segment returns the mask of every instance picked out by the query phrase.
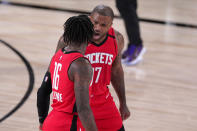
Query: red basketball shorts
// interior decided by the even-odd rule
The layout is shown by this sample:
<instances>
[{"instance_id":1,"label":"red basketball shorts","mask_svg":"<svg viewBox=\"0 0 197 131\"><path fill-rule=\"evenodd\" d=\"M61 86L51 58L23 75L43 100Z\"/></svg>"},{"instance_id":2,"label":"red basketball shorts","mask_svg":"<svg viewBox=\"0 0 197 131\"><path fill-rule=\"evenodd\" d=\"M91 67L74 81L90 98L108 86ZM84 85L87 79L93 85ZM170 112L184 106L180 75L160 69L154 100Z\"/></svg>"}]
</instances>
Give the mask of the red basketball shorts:
<instances>
[{"instance_id":1,"label":"red basketball shorts","mask_svg":"<svg viewBox=\"0 0 197 131\"><path fill-rule=\"evenodd\" d=\"M122 126L122 120L119 111L116 106L113 100L113 98L110 93L107 93L107 95L99 96L94 96L90 101L91 108L93 112L97 127L99 131L118 131Z\"/></svg>"},{"instance_id":2,"label":"red basketball shorts","mask_svg":"<svg viewBox=\"0 0 197 131\"><path fill-rule=\"evenodd\" d=\"M70 130L79 131L85 131L85 130L82 125L81 121L80 121L78 116L76 115L69 114L52 110L45 120L43 124L43 131L72 131Z\"/></svg>"}]
</instances>

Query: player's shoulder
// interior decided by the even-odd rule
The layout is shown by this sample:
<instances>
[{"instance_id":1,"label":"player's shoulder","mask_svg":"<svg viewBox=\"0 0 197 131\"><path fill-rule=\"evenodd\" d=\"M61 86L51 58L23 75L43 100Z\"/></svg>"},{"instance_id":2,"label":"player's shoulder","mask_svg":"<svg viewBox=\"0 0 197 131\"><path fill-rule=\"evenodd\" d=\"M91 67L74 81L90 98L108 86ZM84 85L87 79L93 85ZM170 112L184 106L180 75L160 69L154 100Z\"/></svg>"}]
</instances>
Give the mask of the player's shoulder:
<instances>
[{"instance_id":1,"label":"player's shoulder","mask_svg":"<svg viewBox=\"0 0 197 131\"><path fill-rule=\"evenodd\" d=\"M124 38L122 34L118 31L114 29L116 40L118 47L119 48L121 48L121 50L124 46Z\"/></svg>"},{"instance_id":2,"label":"player's shoulder","mask_svg":"<svg viewBox=\"0 0 197 131\"><path fill-rule=\"evenodd\" d=\"M124 39L122 34L118 31L114 29L116 39L119 40L120 40Z\"/></svg>"},{"instance_id":3,"label":"player's shoulder","mask_svg":"<svg viewBox=\"0 0 197 131\"><path fill-rule=\"evenodd\" d=\"M67 45L64 41L64 39L62 35L59 40L56 48L56 52L60 49L61 49Z\"/></svg>"},{"instance_id":4,"label":"player's shoulder","mask_svg":"<svg viewBox=\"0 0 197 131\"><path fill-rule=\"evenodd\" d=\"M69 67L70 72L73 72L70 74L78 74L76 75L80 77L83 76L83 78L91 77L92 72L92 68L91 65L88 60L84 57L80 57L78 58L71 63L70 68Z\"/></svg>"},{"instance_id":5,"label":"player's shoulder","mask_svg":"<svg viewBox=\"0 0 197 131\"><path fill-rule=\"evenodd\" d=\"M52 60L58 57L59 57L59 56L61 52L61 50L59 50L52 56Z\"/></svg>"},{"instance_id":6,"label":"player's shoulder","mask_svg":"<svg viewBox=\"0 0 197 131\"><path fill-rule=\"evenodd\" d=\"M86 60L86 58L82 56L78 58L72 62L72 65L74 69L87 69L91 67L90 63L89 62L87 58Z\"/></svg>"},{"instance_id":7,"label":"player's shoulder","mask_svg":"<svg viewBox=\"0 0 197 131\"><path fill-rule=\"evenodd\" d=\"M89 64L89 63L88 59L83 56L80 57L75 60L75 64L76 63L80 65L85 65Z\"/></svg>"}]
</instances>

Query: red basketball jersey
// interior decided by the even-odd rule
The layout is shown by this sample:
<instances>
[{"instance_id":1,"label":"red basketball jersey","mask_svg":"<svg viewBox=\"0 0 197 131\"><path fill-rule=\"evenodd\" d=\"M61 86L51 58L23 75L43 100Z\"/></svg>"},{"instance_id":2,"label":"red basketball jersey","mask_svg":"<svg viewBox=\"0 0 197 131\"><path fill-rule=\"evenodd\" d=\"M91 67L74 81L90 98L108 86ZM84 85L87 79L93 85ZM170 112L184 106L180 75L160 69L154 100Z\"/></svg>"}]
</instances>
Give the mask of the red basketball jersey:
<instances>
[{"instance_id":1,"label":"red basketball jersey","mask_svg":"<svg viewBox=\"0 0 197 131\"><path fill-rule=\"evenodd\" d=\"M112 28L109 29L107 36L102 43L99 44L99 45L93 42L90 42L87 47L85 54L85 57L88 58L92 66L93 70L93 78L89 92L90 93L90 97L92 97L96 95L104 95L108 93L109 91L107 87L110 83L111 77L111 70L113 62L115 59L117 55L117 45L115 37L114 29Z\"/></svg>"},{"instance_id":2,"label":"red basketball jersey","mask_svg":"<svg viewBox=\"0 0 197 131\"><path fill-rule=\"evenodd\" d=\"M59 50L53 57L51 61L50 68L52 84L53 102L52 106L54 110L69 113L73 113L75 109L75 100L76 102L74 90L74 85L73 81L69 80L68 74L68 70L71 63L75 60L80 57L83 57L83 55L78 52L74 51L70 52L66 52L62 49L63 50Z\"/></svg>"}]
</instances>

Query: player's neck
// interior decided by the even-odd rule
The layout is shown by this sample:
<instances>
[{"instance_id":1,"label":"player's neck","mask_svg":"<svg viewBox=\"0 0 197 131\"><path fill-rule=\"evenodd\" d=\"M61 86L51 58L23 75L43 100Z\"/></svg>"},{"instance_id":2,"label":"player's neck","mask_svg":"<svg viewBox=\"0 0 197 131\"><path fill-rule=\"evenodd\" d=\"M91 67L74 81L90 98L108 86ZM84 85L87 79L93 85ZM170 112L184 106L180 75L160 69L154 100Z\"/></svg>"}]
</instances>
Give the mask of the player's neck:
<instances>
[{"instance_id":1,"label":"player's neck","mask_svg":"<svg viewBox=\"0 0 197 131\"><path fill-rule=\"evenodd\" d=\"M73 51L77 51L82 54L83 54L84 56L87 45L76 46L72 46L68 45L69 46L64 47L64 51L65 50L68 52Z\"/></svg>"},{"instance_id":2,"label":"player's neck","mask_svg":"<svg viewBox=\"0 0 197 131\"><path fill-rule=\"evenodd\" d=\"M92 42L93 42L98 45L99 45L106 39L107 35L107 34L103 36L99 39L98 40L94 40L93 38Z\"/></svg>"}]
</instances>

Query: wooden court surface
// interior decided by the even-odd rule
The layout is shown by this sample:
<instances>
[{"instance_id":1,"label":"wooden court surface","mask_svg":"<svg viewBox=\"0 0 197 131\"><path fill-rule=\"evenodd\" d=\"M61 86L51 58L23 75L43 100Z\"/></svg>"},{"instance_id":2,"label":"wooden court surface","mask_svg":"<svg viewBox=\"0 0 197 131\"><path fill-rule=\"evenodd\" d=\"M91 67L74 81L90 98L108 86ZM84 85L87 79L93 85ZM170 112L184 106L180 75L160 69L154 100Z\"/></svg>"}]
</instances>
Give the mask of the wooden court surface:
<instances>
[{"instance_id":1,"label":"wooden court surface","mask_svg":"<svg viewBox=\"0 0 197 131\"><path fill-rule=\"evenodd\" d=\"M131 112L131 117L127 120L123 122L127 131L197 131L197 38L197 29L156 24L152 23L141 22L141 31L144 44L147 50L143 62L138 65L129 67L124 66L127 103ZM0 131L34 131L38 130L38 120L36 104L36 92L40 85L47 68L50 60L54 53L59 37L63 31L63 24L68 17L79 14L73 13L63 12L29 8L0 4L0 39L5 41L16 49L26 58L33 68L35 78L34 89L29 97L22 107L18 109L15 113L0 123ZM27 90L29 82L29 77L28 72L24 64L18 56L11 50L0 42L0 118L2 117L15 107L22 98ZM197 1L193 0L186 1L184 0L170 0L166 1L160 0L139 0L139 7L138 12L140 17L158 20L180 22L197 25ZM119 15L113 0L36 0L9 0L11 1L30 4L43 5L54 7L87 11L91 11L93 7L99 4L105 4L112 7L116 15ZM124 25L122 19L115 19L113 27L121 32L125 37L125 43L127 43L127 38ZM116 102L118 107L118 100L112 88L110 88Z\"/></svg>"}]
</instances>

